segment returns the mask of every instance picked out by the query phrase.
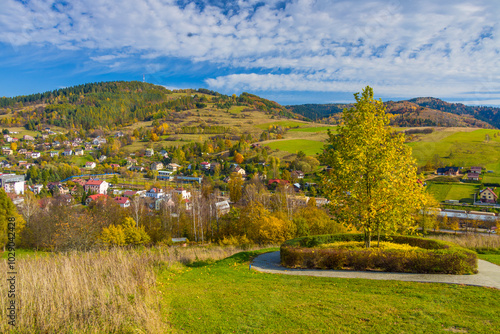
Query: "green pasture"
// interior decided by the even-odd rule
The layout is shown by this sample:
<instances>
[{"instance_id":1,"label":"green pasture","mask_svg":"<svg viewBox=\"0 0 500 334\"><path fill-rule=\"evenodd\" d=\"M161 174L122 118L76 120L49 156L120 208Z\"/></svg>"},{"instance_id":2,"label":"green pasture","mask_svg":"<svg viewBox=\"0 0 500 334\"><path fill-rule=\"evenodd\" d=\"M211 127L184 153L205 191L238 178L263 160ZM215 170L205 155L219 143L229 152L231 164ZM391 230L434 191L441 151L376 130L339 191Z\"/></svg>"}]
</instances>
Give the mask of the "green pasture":
<instances>
[{"instance_id":1,"label":"green pasture","mask_svg":"<svg viewBox=\"0 0 500 334\"><path fill-rule=\"evenodd\" d=\"M335 126L325 126L321 127L307 127L290 129L289 132L298 132L315 133L319 133L317 132L323 133L327 133L328 129L329 130L333 133L337 133L337 127Z\"/></svg>"},{"instance_id":2,"label":"green pasture","mask_svg":"<svg viewBox=\"0 0 500 334\"><path fill-rule=\"evenodd\" d=\"M290 140L278 140L264 144L272 149L278 149L282 151L286 151L295 154L302 150L306 155L314 155L322 152L323 147L324 143L316 141L311 140L298 139L294 139Z\"/></svg>"},{"instance_id":3,"label":"green pasture","mask_svg":"<svg viewBox=\"0 0 500 334\"><path fill-rule=\"evenodd\" d=\"M496 183L500 184L500 175L497 173L484 173L483 176L483 183Z\"/></svg>"},{"instance_id":4,"label":"green pasture","mask_svg":"<svg viewBox=\"0 0 500 334\"><path fill-rule=\"evenodd\" d=\"M304 122L290 121L275 121L277 122L273 122L255 125L255 127L259 128L260 129L265 130L269 129L270 126L279 126L292 128L295 127L301 127L307 124L309 124Z\"/></svg>"},{"instance_id":5,"label":"green pasture","mask_svg":"<svg viewBox=\"0 0 500 334\"><path fill-rule=\"evenodd\" d=\"M159 270L158 289L162 297L162 316L168 323L173 332L192 333L429 333L494 333L500 326L498 308L499 290L461 285L356 279L299 276L262 273L249 269L250 259L261 251L240 253L220 261L195 262L188 266L175 266Z\"/></svg>"},{"instance_id":6,"label":"green pasture","mask_svg":"<svg viewBox=\"0 0 500 334\"><path fill-rule=\"evenodd\" d=\"M416 135L417 140L408 144L413 150L413 155L419 165L425 165L428 161L433 162L437 156L445 165L466 166L472 166L476 165L487 166L493 166L495 171L500 171L500 134L496 138L494 135L499 133L499 130L487 129L481 129L470 131L466 128L457 130L451 129L438 130L430 134L424 135ZM487 134L491 138L486 142Z\"/></svg>"},{"instance_id":7,"label":"green pasture","mask_svg":"<svg viewBox=\"0 0 500 334\"><path fill-rule=\"evenodd\" d=\"M479 185L470 183L434 183L427 181L427 191L433 195L438 201L453 200L460 200L460 202L465 202L472 203L474 199L474 194L479 191Z\"/></svg>"}]
</instances>

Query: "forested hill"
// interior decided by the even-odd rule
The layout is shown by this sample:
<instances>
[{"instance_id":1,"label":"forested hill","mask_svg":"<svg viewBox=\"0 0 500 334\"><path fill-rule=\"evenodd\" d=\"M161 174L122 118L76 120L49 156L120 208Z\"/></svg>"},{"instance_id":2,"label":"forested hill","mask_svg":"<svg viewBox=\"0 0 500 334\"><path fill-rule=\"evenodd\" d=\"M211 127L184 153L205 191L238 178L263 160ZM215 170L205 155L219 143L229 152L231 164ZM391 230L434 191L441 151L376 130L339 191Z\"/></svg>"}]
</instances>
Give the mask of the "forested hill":
<instances>
[{"instance_id":1,"label":"forested hill","mask_svg":"<svg viewBox=\"0 0 500 334\"><path fill-rule=\"evenodd\" d=\"M416 98L411 100L399 101L389 101L384 103L388 112L395 116L391 118L391 124L398 126L424 126L467 127L500 128L500 108L473 106L466 106L462 104L450 103L434 98ZM306 104L302 105L287 106L287 109L315 121L333 124L338 123L341 117L342 109L352 107L352 104Z\"/></svg>"},{"instance_id":2,"label":"forested hill","mask_svg":"<svg viewBox=\"0 0 500 334\"><path fill-rule=\"evenodd\" d=\"M113 82L90 83L47 92L9 98L0 98L0 126L24 126L29 129L36 129L46 125L53 125L68 128L81 128L87 130L105 127L113 129L129 125L138 121L145 121L167 117L171 114L183 110L210 108L228 109L234 106L245 106L248 111L257 110L276 115L294 118L301 118L276 103L248 93L243 93L239 96L229 96L205 89L193 90L189 89L172 91L160 86L136 81L128 82L117 81Z\"/></svg>"},{"instance_id":3,"label":"forested hill","mask_svg":"<svg viewBox=\"0 0 500 334\"><path fill-rule=\"evenodd\" d=\"M451 113L459 115L470 115L480 120L488 123L492 125L497 128L500 128L500 108L485 106L469 106L459 103L449 103L439 99L430 97L420 97L409 100L409 101L418 105L424 107Z\"/></svg>"}]
</instances>

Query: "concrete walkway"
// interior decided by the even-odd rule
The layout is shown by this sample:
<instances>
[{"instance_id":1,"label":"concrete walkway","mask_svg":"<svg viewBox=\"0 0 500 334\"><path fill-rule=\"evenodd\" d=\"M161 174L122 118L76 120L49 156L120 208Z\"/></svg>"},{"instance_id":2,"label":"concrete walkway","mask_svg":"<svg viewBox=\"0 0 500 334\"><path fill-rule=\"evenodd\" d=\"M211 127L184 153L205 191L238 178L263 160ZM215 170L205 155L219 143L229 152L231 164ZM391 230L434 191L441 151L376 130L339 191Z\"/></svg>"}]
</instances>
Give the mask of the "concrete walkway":
<instances>
[{"instance_id":1,"label":"concrete walkway","mask_svg":"<svg viewBox=\"0 0 500 334\"><path fill-rule=\"evenodd\" d=\"M475 286L490 287L500 289L500 266L491 263L483 260L478 260L478 269L479 273L475 275L462 275L430 274L398 273L357 271L337 270L299 269L291 269L280 266L280 251L268 253L262 254L255 258L252 263L251 268L258 271L267 273L325 277L350 278L357 278L381 280L392 280L435 283L440 283L459 284Z\"/></svg>"}]
</instances>

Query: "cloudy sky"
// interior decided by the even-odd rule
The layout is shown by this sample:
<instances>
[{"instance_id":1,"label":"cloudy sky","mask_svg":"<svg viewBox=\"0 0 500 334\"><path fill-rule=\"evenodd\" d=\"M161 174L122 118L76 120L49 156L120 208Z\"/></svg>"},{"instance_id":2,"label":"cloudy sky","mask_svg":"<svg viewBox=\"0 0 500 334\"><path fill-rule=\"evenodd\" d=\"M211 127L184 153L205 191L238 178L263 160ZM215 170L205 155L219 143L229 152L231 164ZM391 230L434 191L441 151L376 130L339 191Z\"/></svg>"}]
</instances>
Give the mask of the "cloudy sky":
<instances>
[{"instance_id":1,"label":"cloudy sky","mask_svg":"<svg viewBox=\"0 0 500 334\"><path fill-rule=\"evenodd\" d=\"M341 102L351 101L353 93L368 85L372 86L377 97L396 100L421 96L431 96L469 104L500 105L500 2L496 0L418 0L345 0L236 1L222 0L72 0L63 1L41 0L0 0L0 96L13 96L45 91L88 82L119 80L141 80L174 88L208 88L227 94L250 92L287 104Z\"/></svg>"}]
</instances>

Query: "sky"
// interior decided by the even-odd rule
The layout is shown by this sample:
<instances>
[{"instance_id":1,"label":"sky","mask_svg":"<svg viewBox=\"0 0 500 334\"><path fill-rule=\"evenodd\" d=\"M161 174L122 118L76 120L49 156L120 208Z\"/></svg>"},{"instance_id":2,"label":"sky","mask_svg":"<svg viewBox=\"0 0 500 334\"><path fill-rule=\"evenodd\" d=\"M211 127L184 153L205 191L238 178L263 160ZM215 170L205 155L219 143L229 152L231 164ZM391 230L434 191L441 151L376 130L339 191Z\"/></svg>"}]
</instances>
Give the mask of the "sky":
<instances>
[{"instance_id":1,"label":"sky","mask_svg":"<svg viewBox=\"0 0 500 334\"><path fill-rule=\"evenodd\" d=\"M206 88L230 95L248 92L285 104L324 103L341 103L353 101L353 94L368 85L374 88L375 97L385 100L399 100L416 97L429 96L467 104L500 106L500 2L496 0L407 0L345 0L293 0L289 1L223 0L74 0L61 1L40 0L0 0L0 96L26 95L90 82L124 80L139 80L172 88Z\"/></svg>"}]
</instances>

